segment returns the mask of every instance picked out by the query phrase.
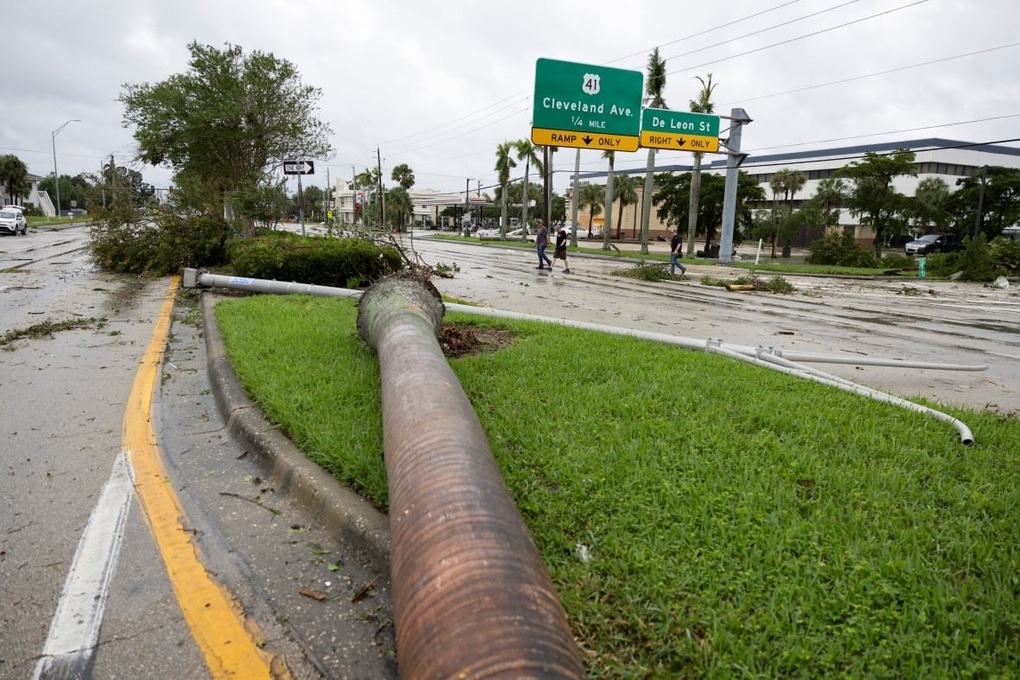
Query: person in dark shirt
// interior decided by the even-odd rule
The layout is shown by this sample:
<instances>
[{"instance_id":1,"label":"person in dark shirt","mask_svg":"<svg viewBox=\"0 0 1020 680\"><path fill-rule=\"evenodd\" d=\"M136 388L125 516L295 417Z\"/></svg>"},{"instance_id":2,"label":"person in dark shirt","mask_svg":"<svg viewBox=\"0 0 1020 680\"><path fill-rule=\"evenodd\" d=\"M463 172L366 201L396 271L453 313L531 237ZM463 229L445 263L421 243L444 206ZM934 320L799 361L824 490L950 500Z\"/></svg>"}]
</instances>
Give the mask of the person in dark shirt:
<instances>
[{"instance_id":1,"label":"person in dark shirt","mask_svg":"<svg viewBox=\"0 0 1020 680\"><path fill-rule=\"evenodd\" d=\"M682 256L683 240L678 229L674 233L670 242L670 274L675 276L675 269L679 267L682 277L686 273L686 267L679 261Z\"/></svg>"},{"instance_id":2,"label":"person in dark shirt","mask_svg":"<svg viewBox=\"0 0 1020 680\"><path fill-rule=\"evenodd\" d=\"M571 273L567 261L567 247L568 233L565 226L562 225L556 236L556 244L552 261L549 265L550 274L557 259L563 260L564 266L564 273Z\"/></svg>"},{"instance_id":3,"label":"person in dark shirt","mask_svg":"<svg viewBox=\"0 0 1020 680\"><path fill-rule=\"evenodd\" d=\"M537 219L538 229L536 239L536 246L539 262L537 269L545 269L545 265L548 264L550 271L552 267L552 262L545 253L548 243L548 231L543 220Z\"/></svg>"}]
</instances>

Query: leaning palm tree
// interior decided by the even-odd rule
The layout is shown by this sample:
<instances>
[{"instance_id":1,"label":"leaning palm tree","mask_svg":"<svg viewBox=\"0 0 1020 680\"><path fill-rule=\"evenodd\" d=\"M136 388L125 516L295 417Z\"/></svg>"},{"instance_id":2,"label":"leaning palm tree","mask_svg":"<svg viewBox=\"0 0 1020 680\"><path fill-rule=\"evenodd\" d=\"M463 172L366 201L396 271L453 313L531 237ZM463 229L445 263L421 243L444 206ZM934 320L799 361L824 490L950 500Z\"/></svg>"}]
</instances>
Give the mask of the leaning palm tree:
<instances>
[{"instance_id":1,"label":"leaning palm tree","mask_svg":"<svg viewBox=\"0 0 1020 680\"><path fill-rule=\"evenodd\" d=\"M615 151L608 150L603 152L602 157L608 159L609 165L605 190L605 222L603 230L603 250L610 250L610 239L612 227L612 214L611 210L614 199L614 175Z\"/></svg>"},{"instance_id":2,"label":"leaning palm tree","mask_svg":"<svg viewBox=\"0 0 1020 680\"><path fill-rule=\"evenodd\" d=\"M645 88L646 99L644 103L646 107L666 109L666 103L662 95L666 80L666 62L662 60L656 46L649 58ZM641 240L641 254L648 254L648 238L652 201L653 180L655 164L655 149L649 147L648 152L642 199Z\"/></svg>"},{"instance_id":3,"label":"leaning palm tree","mask_svg":"<svg viewBox=\"0 0 1020 680\"><path fill-rule=\"evenodd\" d=\"M537 150L533 143L528 139L516 140L514 144L517 160L525 162L525 168L523 184L522 217L522 240L527 242L528 206L529 190L528 183L530 166L534 165L539 172L542 173L542 164L537 155Z\"/></svg>"},{"instance_id":4,"label":"leaning palm tree","mask_svg":"<svg viewBox=\"0 0 1020 680\"><path fill-rule=\"evenodd\" d=\"M694 242L697 229L697 219L700 200L701 166L703 153L695 151L694 156L691 180L688 219L687 248L687 257L694 257ZM695 77L702 85L698 98L689 102L690 110L696 113L710 114L714 112L714 105L711 99L716 85L712 83L712 75L710 72L707 76L707 81L699 76ZM706 253L710 245L706 242Z\"/></svg>"},{"instance_id":5,"label":"leaning palm tree","mask_svg":"<svg viewBox=\"0 0 1020 680\"><path fill-rule=\"evenodd\" d=\"M495 169L498 175L498 181L500 186L501 208L500 237L505 238L507 229L506 226L508 221L507 190L510 179L511 170L517 166L512 154L515 148L514 143L506 141L497 147Z\"/></svg>"}]
</instances>

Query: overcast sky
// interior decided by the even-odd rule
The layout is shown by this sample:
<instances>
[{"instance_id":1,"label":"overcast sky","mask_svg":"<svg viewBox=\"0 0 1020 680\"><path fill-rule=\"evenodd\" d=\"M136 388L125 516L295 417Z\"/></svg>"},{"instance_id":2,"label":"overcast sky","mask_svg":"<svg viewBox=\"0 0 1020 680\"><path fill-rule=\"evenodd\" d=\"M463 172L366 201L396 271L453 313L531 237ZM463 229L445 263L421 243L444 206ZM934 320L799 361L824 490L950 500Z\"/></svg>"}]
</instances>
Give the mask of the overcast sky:
<instances>
[{"instance_id":1,"label":"overcast sky","mask_svg":"<svg viewBox=\"0 0 1020 680\"><path fill-rule=\"evenodd\" d=\"M125 84L156 83L187 69L188 42L265 51L295 64L304 84L322 89L319 115L334 131L335 157L316 161L316 175L304 181L325 187L327 168L332 180L375 165L378 147L386 179L395 165L407 163L416 175L416 188L456 191L495 184L495 149L502 141L530 138L536 59L545 58L645 71L650 51L657 46L667 63L666 102L670 109L685 110L700 88L695 76L714 75L716 113L742 106L754 121L743 132L743 150L755 154L932 137L984 143L1020 137L1020 0L734 0L696 3L677 0L519 0L511 2L452 0L78 0L7 2L0 16L6 57L0 101L0 154L17 154L34 175L53 173L52 132L74 118L55 138L59 173L97 172L104 157L114 154L119 165L134 161L133 130L122 127L123 106L117 101ZM573 148L555 154L556 190L562 193L574 168ZM172 172L134 163L150 184L167 187ZM647 151L618 154L617 169L644 167ZM581 155L582 171L605 170L606 162L593 150ZM689 153L660 152L657 165L690 163Z\"/></svg>"}]
</instances>

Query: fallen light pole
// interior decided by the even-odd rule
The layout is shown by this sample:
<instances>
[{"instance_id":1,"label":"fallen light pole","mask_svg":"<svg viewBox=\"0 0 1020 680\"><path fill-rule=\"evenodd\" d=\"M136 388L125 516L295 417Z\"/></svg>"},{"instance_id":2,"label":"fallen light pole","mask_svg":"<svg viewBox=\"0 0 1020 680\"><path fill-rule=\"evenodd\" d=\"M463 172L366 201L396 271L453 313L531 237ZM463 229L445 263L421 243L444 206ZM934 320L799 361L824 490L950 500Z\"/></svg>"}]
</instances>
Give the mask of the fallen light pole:
<instances>
[{"instance_id":1,"label":"fallen light pole","mask_svg":"<svg viewBox=\"0 0 1020 680\"><path fill-rule=\"evenodd\" d=\"M954 364L910 361L864 357L842 357L814 353L735 345L715 340L696 339L605 325L455 304L446 304L448 310L497 318L536 321L631 337L730 356L739 355L754 364L832 386L876 400L894 404L950 423L958 430L962 444L969 445L974 441L972 433L964 423L943 413L873 389L802 366L793 371L789 362L821 363L957 371L985 371L989 366L982 364ZM183 286L187 288L215 286L254 292L281 293L299 293L343 297L361 297L361 291L209 274L186 268L183 272ZM785 366L778 365L785 359Z\"/></svg>"},{"instance_id":2,"label":"fallen light pole","mask_svg":"<svg viewBox=\"0 0 1020 680\"><path fill-rule=\"evenodd\" d=\"M581 678L585 674L576 643L541 558L508 491L475 412L438 343L444 309L438 292L428 283L409 277L391 277L378 282L362 296L358 316L359 335L378 352L381 376L384 447L390 502L391 570L398 664L402 678Z\"/></svg>"}]
</instances>

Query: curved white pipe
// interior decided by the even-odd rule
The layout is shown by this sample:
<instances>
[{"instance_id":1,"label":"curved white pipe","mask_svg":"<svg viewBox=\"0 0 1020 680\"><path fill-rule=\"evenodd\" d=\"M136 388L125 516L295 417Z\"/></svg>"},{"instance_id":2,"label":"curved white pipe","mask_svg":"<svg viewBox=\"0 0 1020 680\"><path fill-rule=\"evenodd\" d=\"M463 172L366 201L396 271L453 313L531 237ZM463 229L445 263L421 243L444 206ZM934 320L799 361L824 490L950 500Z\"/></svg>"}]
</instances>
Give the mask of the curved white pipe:
<instances>
[{"instance_id":1,"label":"curved white pipe","mask_svg":"<svg viewBox=\"0 0 1020 680\"><path fill-rule=\"evenodd\" d=\"M880 401L894 404L954 424L964 445L973 444L973 435L965 424L949 415L889 394L813 369L793 363L797 361L824 363L943 370L976 371L987 370L988 366L981 364L947 364L853 357L843 357L728 344L713 339L703 340L558 318L547 317L454 303L445 303L445 308L451 311L512 320L535 321L635 338L697 350L701 349L801 377ZM221 287L267 293L288 294L302 293L322 296L359 298L363 291L330 287L209 274L186 268L183 273L183 287Z\"/></svg>"},{"instance_id":2,"label":"curved white pipe","mask_svg":"<svg viewBox=\"0 0 1020 680\"><path fill-rule=\"evenodd\" d=\"M959 433L961 442L968 447L974 443L974 437L968 426L961 421L947 414L887 393L808 367L800 365L781 357L765 353L752 357L737 353L717 345L709 345L707 351L768 368L830 386L882 402L889 403L923 414L953 425Z\"/></svg>"}]
</instances>

